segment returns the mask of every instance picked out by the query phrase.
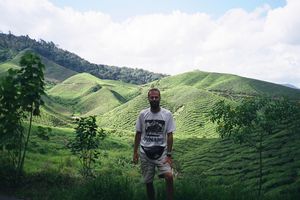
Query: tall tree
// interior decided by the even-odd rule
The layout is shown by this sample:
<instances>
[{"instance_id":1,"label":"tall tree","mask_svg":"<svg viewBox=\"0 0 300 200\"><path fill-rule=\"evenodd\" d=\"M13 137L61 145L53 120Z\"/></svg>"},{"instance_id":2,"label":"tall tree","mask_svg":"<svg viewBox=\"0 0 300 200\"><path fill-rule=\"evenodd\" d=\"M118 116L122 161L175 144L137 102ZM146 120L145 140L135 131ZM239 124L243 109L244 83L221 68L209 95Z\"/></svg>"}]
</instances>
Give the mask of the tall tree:
<instances>
[{"instance_id":1,"label":"tall tree","mask_svg":"<svg viewBox=\"0 0 300 200\"><path fill-rule=\"evenodd\" d=\"M8 155L8 164L14 168L15 171L18 167L18 161L20 157L22 151L23 129L21 122L23 117L23 111L19 108L21 108L20 95L20 84L16 81L17 70L10 69L7 76L1 81L0 88L0 151L6 155L2 156Z\"/></svg>"},{"instance_id":2,"label":"tall tree","mask_svg":"<svg viewBox=\"0 0 300 200\"><path fill-rule=\"evenodd\" d=\"M32 126L32 120L33 116L37 116L40 115L40 106L43 105L42 95L44 94L44 75L43 71L45 67L41 62L40 58L36 55L29 52L24 54L21 58L20 63L21 69L18 74L18 80L21 86L20 93L21 109L29 113L29 125L22 156L20 160L19 168L19 172L23 170L24 161L26 154Z\"/></svg>"}]
</instances>

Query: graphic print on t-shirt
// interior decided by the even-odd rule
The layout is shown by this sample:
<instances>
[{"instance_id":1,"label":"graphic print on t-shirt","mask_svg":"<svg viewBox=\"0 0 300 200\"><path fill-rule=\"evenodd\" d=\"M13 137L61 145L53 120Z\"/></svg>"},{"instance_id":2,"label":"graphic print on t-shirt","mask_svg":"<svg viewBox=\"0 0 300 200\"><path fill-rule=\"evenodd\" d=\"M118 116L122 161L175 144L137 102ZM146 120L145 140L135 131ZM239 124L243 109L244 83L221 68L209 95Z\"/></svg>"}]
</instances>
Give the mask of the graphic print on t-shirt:
<instances>
[{"instance_id":1,"label":"graphic print on t-shirt","mask_svg":"<svg viewBox=\"0 0 300 200\"><path fill-rule=\"evenodd\" d=\"M163 120L145 120L145 137L143 138L144 142L149 143L155 143L155 145L160 145L164 143L164 136L163 134L165 126L165 121Z\"/></svg>"}]
</instances>

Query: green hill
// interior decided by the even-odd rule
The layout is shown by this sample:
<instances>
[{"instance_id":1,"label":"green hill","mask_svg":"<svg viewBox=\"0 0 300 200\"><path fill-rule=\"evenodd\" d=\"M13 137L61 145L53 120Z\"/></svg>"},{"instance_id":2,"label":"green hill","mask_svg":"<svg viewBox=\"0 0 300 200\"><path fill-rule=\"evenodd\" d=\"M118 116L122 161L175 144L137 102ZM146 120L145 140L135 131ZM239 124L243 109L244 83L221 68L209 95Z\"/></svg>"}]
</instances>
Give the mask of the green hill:
<instances>
[{"instance_id":1,"label":"green hill","mask_svg":"<svg viewBox=\"0 0 300 200\"><path fill-rule=\"evenodd\" d=\"M138 90L137 86L117 81L101 80L96 77L86 73L82 73L71 77L59 84L52 88L48 91L48 95L57 102L62 104L69 108L69 110L78 115L100 115L130 100L134 97L138 95Z\"/></svg>"},{"instance_id":2,"label":"green hill","mask_svg":"<svg viewBox=\"0 0 300 200\"><path fill-rule=\"evenodd\" d=\"M46 66L45 71L45 79L50 82L58 83L61 82L74 75L78 73L74 71L59 65L51 61L46 58L41 56L42 63Z\"/></svg>"},{"instance_id":3,"label":"green hill","mask_svg":"<svg viewBox=\"0 0 300 200\"><path fill-rule=\"evenodd\" d=\"M229 140L221 140L215 130L215 125L209 121L207 114L211 109L215 102L222 100L233 103L240 97L261 95L276 96L287 96L296 100L300 101L300 91L275 84L228 74L212 73L195 71L168 77L140 86L112 80L103 80L87 73L72 74L72 71L64 77L59 76L65 69L48 61L53 73L53 78L58 82L55 86L46 91L47 96L43 97L45 104L42 108L41 116L34 119L35 123L48 126L69 127L74 126L71 119L72 115L79 116L97 115L97 122L100 127L105 129L108 134L108 140L104 142L102 147L103 153L101 164L96 166L99 173L111 172L123 176L132 176L137 180L139 176L138 171L131 163L132 146L136 119L141 109L148 108L147 93L148 89L153 86L161 89L161 105L172 111L176 122L177 129L174 135L174 154L176 178L177 184L184 179L189 180L190 177L201 180L206 179L212 180L216 185L228 188L235 184L244 185L246 191L254 193L257 191L258 175L258 155L253 149L246 145L236 144ZM287 122L283 130L276 131L274 135L270 135L263 141L266 150L263 154L263 192L272 199L272 195L285 197L290 192L299 193L300 183L300 151L298 147L300 142L298 121L294 122ZM51 166L51 170L65 171L76 171L71 167L79 165L74 158L69 158L70 152L66 151L64 141L71 136L72 130L55 128L51 136L54 140L39 144L39 139L35 137L35 143L31 144L28 162L33 168L27 167L26 169L31 172L38 169L42 170L44 165ZM17 67L14 63L18 59L0 64L0 75L5 73L9 67ZM60 160L61 156L65 160Z\"/></svg>"},{"instance_id":4,"label":"green hill","mask_svg":"<svg viewBox=\"0 0 300 200\"><path fill-rule=\"evenodd\" d=\"M10 33L8 34L0 33L0 62L5 62L13 59L21 52L27 49L31 49L31 50L52 62L64 67L72 71L75 71L79 73L86 72L92 74L97 77L102 79L121 80L125 82L137 84L142 84L165 77L166 75L151 72L141 69L136 69L125 67L119 67L100 64L94 64L87 61L83 59L77 55L68 51L59 48L52 42L47 42L43 40L37 41L32 39L28 36L16 36ZM56 74L60 76L60 74Z\"/></svg>"},{"instance_id":5,"label":"green hill","mask_svg":"<svg viewBox=\"0 0 300 200\"><path fill-rule=\"evenodd\" d=\"M204 72L196 70L196 71L181 74L164 78L159 81L159 85L163 88L168 88L183 85L188 86L192 86L196 88L203 89L221 94L229 95L258 95L281 96L286 96L297 99L300 99L300 92L296 89L291 88L281 85L249 78L241 77L236 75L217 73Z\"/></svg>"},{"instance_id":6,"label":"green hill","mask_svg":"<svg viewBox=\"0 0 300 200\"><path fill-rule=\"evenodd\" d=\"M184 135L193 135L199 137L215 137L217 136L214 130L214 125L209 122L207 117L207 113L218 100L223 99L231 100L236 97L257 95L282 96L287 96L293 98L300 99L300 91L283 86L262 81L240 77L235 75L212 73L198 71L194 71L175 76L171 76L148 84L141 87L141 94L131 101L112 110L99 117L99 125L111 128L124 130L134 131L134 124L140 110L148 107L147 98L147 91L152 85L161 89L162 100L161 102L162 106L172 111L177 125L177 133ZM229 99L223 97L230 97Z\"/></svg>"},{"instance_id":7,"label":"green hill","mask_svg":"<svg viewBox=\"0 0 300 200\"><path fill-rule=\"evenodd\" d=\"M40 55L37 55L41 58L42 62L45 66L44 76L46 81L52 83L58 83L78 73L57 64ZM11 60L0 64L0 76L5 74L7 70L11 68L18 69L20 68L19 63L21 56L23 56L26 51L32 51L29 49L25 49L27 50L21 51Z\"/></svg>"},{"instance_id":8,"label":"green hill","mask_svg":"<svg viewBox=\"0 0 300 200\"><path fill-rule=\"evenodd\" d=\"M179 86L171 89L162 90L161 94L162 98L161 105L173 112L176 123L177 129L176 133L183 135L190 136L192 135L200 137L216 137L216 134L214 130L214 126L208 120L207 113L215 102L223 98L207 91L188 86ZM126 130L134 132L135 124L137 118L140 110L149 107L147 99L147 94L148 88L144 86L142 94L130 101L98 117L100 126L107 127L114 129Z\"/></svg>"},{"instance_id":9,"label":"green hill","mask_svg":"<svg viewBox=\"0 0 300 200\"><path fill-rule=\"evenodd\" d=\"M265 94L271 96L286 96L300 100L300 91L292 89L279 85L257 80L245 78L233 75L225 74L209 73L196 71L165 78L145 85L141 89L141 94L132 100L98 117L100 127L108 127L122 134L122 130L127 130L133 137L134 133L134 127L139 111L149 106L147 100L147 91L152 85L161 88L162 101L161 102L162 106L169 109L173 112L176 123L177 129L175 133L175 141L174 148L176 164L176 168L179 176L187 177L192 176L205 177L215 181L221 185L225 185L235 183L240 183L248 187L244 189L250 191L252 190L257 191L258 179L258 153L246 145L235 144L232 140L221 140L215 130L215 125L209 122L207 114L211 109L214 103L222 99L230 102L237 97L259 95ZM299 128L290 129L300 122L290 122L286 125L287 129L283 131L277 132L273 135L266 138L264 144L266 150L263 154L263 172L264 176L263 189L265 195L272 197L280 194L286 196L290 192L295 192L300 186L300 179L298 174L300 169L300 164L298 160L300 153L296 148L300 143ZM224 93L230 91L229 99Z\"/></svg>"},{"instance_id":10,"label":"green hill","mask_svg":"<svg viewBox=\"0 0 300 200\"><path fill-rule=\"evenodd\" d=\"M240 183L248 186L244 190L257 191L258 187L259 161L259 154L247 145L243 145L237 144L230 140L210 139L203 139L195 137L184 139L176 138L174 148L177 160L180 164L178 167L180 172L186 176L193 176L196 174L200 177L207 177L218 182L218 184L223 185L234 183ZM277 131L273 136L268 136L264 141L265 150L263 153L263 183L262 187L265 195L270 196L277 195L288 196L289 192L293 192L298 191L299 196L300 178L299 179L300 164L300 151L297 149L300 144L299 126L295 129L291 129L292 123L288 130L282 131Z\"/></svg>"}]
</instances>

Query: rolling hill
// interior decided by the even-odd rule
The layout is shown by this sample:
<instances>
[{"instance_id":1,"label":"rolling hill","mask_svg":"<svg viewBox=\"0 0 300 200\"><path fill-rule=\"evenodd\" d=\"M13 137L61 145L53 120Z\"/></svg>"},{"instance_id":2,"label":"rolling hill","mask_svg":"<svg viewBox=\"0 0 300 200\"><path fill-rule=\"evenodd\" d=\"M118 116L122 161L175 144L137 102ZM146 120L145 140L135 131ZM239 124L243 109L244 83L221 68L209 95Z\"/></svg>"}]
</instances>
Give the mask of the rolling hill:
<instances>
[{"instance_id":1,"label":"rolling hill","mask_svg":"<svg viewBox=\"0 0 300 200\"><path fill-rule=\"evenodd\" d=\"M178 182L181 177L196 177L200 179L204 177L214 181L219 185L229 185L233 183L240 183L247 186L244 190L256 191L258 180L258 166L257 153L247 145L236 144L230 140L221 140L215 130L215 125L209 121L207 114L215 103L220 100L235 103L242 97L265 95L272 97L286 96L300 102L300 91L280 85L233 75L195 71L168 77L142 85L129 84L121 81L100 79L88 73L77 73L54 63L46 58L42 58L48 67L48 71L45 76L57 84L48 89L44 98L45 104L42 109L42 115L34 119L36 124L46 126L73 127L71 116L82 116L97 115L97 124L109 133L110 143L105 146L109 156L103 158L104 165L98 167L104 170L110 169L113 163L118 163L118 170L122 170L132 172L131 161L129 157L131 153L135 122L140 111L148 106L147 97L147 92L150 87L157 87L161 89L161 106L171 110L175 118L177 129L174 136L174 149L175 169L178 173ZM263 172L264 176L263 185L263 192L271 198L274 195L285 195L291 192L300 193L300 151L298 147L300 143L299 126L300 120L293 122L288 122L284 128L267 137L264 142L265 150L263 154ZM47 162L47 149L43 149L42 154L32 146L29 162L34 165L36 157L41 156L44 160L39 163ZM5 74L8 68L16 67L18 56L0 65L0 76ZM53 144L58 141L51 141L46 145L57 147L61 152L66 147L61 144ZM55 128L54 138L61 133ZM56 152L55 156L56 160L60 155ZM68 128L69 136L72 131Z\"/></svg>"},{"instance_id":2,"label":"rolling hill","mask_svg":"<svg viewBox=\"0 0 300 200\"><path fill-rule=\"evenodd\" d=\"M76 72L80 73L85 72L92 74L97 77L102 79L121 80L125 82L137 84L142 84L165 77L166 75L154 73L141 69L136 69L125 67L119 67L100 64L94 64L87 61L75 54L68 51L62 49L52 42L47 42L43 40L37 41L32 39L28 36L16 36L10 33L8 34L0 33L0 63L9 61L13 59L19 55L23 51L30 50L42 57L43 57L55 64ZM56 74L60 76L62 74Z\"/></svg>"},{"instance_id":3,"label":"rolling hill","mask_svg":"<svg viewBox=\"0 0 300 200\"><path fill-rule=\"evenodd\" d=\"M49 83L55 84L61 82L66 79L78 73L74 71L59 65L55 63L40 55L38 56L41 58L42 62L45 66L44 77L45 75L45 80ZM8 61L4 62L0 64L0 77L2 73L2 77L7 71L9 68L19 69L19 63L21 56L23 56L26 51L32 51L29 49L25 49L27 50L21 51L12 59Z\"/></svg>"},{"instance_id":4,"label":"rolling hill","mask_svg":"<svg viewBox=\"0 0 300 200\"><path fill-rule=\"evenodd\" d=\"M196 88L203 89L221 94L234 95L256 95L279 96L286 96L290 98L300 99L299 91L294 88L287 87L282 85L243 77L235 75L218 73L203 72L195 70L197 71L184 73L176 76L167 77L159 81L159 85L163 88L168 88L176 86L192 86Z\"/></svg>"},{"instance_id":5,"label":"rolling hill","mask_svg":"<svg viewBox=\"0 0 300 200\"><path fill-rule=\"evenodd\" d=\"M118 148L110 148L109 158L104 158L105 162L104 168L112 165L111 159L116 159L125 166L126 170L131 170L129 157L132 151L131 147L134 133L134 124L140 110L148 106L147 97L147 91L152 85L161 88L162 106L169 109L173 112L177 127L174 137L174 165L179 181L181 177L192 177L201 179L205 178L213 181L217 184L229 187L233 182L248 186L242 190L253 193L257 191L258 179L258 154L255 150L244 144L237 144L230 140L221 140L215 130L215 125L208 120L207 114L215 102L222 100L233 102L231 98L225 98L222 92L211 91L209 85L223 85L217 84L218 80L227 80L238 79L240 85L245 84L242 88L247 88L249 81L254 85L259 85L261 81L234 76L218 74L217 80L212 79L205 87L201 87L201 81L209 74L197 71L170 77L138 87L134 85L128 85L124 86L122 82L118 82L102 80L88 74L78 74L57 85L48 92L50 98L59 97L67 101L73 98L78 101L76 105L84 105L85 100L97 96L93 104L96 108L92 110L102 109L101 105L106 106L108 104L102 104L102 100L108 101L112 105L116 101L115 107L105 110L97 119L101 128L105 128L113 137L117 137L115 145L126 142L121 153ZM296 194L300 185L300 162L300 152L297 148L300 144L299 126L300 120L296 122L288 122L287 128L268 136L264 141L265 150L263 154L263 192L269 198L286 197L289 193ZM299 97L299 92L288 89L285 93L294 98ZM280 86L267 83L265 89L271 91ZM241 91L247 95L247 90L243 89L231 95L240 95ZM113 88L121 98L112 95ZM250 87L258 92L260 87ZM193 77L193 81L188 81L188 77ZM98 89L91 92L96 85ZM286 90L283 85L281 90ZM81 87L80 83L86 83ZM230 88L233 92L235 87ZM229 85L225 85L227 90ZM97 98L106 98L101 100Z\"/></svg>"},{"instance_id":6,"label":"rolling hill","mask_svg":"<svg viewBox=\"0 0 300 200\"><path fill-rule=\"evenodd\" d=\"M138 91L138 87L134 85L117 81L101 80L94 76L86 73L82 73L71 77L59 84L49 90L48 94L51 99L63 105L69 109L73 114L82 116L89 115L100 115L113 109L130 100L139 94Z\"/></svg>"},{"instance_id":7,"label":"rolling hill","mask_svg":"<svg viewBox=\"0 0 300 200\"><path fill-rule=\"evenodd\" d=\"M172 111L177 124L177 133L184 135L194 135L198 137L215 137L217 136L214 130L214 126L208 120L207 113L218 100L224 99L231 100L238 97L258 95L279 96L285 96L300 100L300 93L298 90L267 82L241 77L235 75L212 73L198 71L194 71L174 76L167 77L157 81L144 85L141 89L141 94L131 101L112 110L99 117L99 125L112 128L134 131L134 124L140 110L148 106L147 99L147 91L152 85L161 89L162 99L161 104Z\"/></svg>"}]
</instances>

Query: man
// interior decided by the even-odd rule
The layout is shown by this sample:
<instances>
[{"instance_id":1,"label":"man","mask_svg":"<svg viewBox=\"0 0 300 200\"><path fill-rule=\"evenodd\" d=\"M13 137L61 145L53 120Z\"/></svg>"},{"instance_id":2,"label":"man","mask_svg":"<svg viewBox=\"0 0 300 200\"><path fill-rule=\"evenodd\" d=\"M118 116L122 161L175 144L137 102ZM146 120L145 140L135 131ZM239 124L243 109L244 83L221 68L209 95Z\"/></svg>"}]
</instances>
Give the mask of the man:
<instances>
[{"instance_id":1,"label":"man","mask_svg":"<svg viewBox=\"0 0 300 200\"><path fill-rule=\"evenodd\" d=\"M137 164L140 156L142 173L146 186L148 198L151 200L155 199L155 193L153 184L153 180L155 173L155 167L159 168L158 169L158 174L160 178L165 178L166 184L167 199L169 200L173 199L173 176L171 167L172 161L172 157L173 133L175 130L175 125L172 114L169 110L160 107L160 92L157 88L153 88L148 91L148 100L150 104L150 108L145 109L141 111L137 120L136 125L136 132L134 145L134 149L133 162Z\"/></svg>"}]
</instances>

